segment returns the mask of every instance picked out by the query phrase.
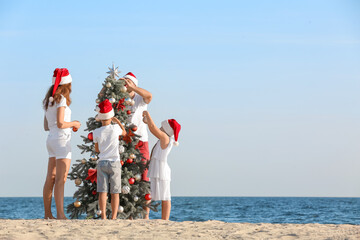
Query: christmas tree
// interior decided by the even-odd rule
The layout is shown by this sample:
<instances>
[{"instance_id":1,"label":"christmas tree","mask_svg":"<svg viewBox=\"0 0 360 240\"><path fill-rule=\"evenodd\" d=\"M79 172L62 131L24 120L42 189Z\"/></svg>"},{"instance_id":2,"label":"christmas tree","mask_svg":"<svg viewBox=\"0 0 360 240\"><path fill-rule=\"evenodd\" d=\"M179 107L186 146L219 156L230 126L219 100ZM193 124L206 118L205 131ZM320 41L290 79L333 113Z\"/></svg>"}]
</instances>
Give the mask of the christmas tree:
<instances>
[{"instance_id":1,"label":"christmas tree","mask_svg":"<svg viewBox=\"0 0 360 240\"><path fill-rule=\"evenodd\" d=\"M124 125L127 133L125 137L119 137L119 147L122 170L121 179L122 192L120 195L120 204L118 214L118 218L125 219L132 219L143 218L145 213L144 206L150 207L151 210L156 211L158 205L154 202L147 203L151 199L149 182L142 180L142 174L147 167L148 169L148 163L144 163L142 155L137 148L137 144L140 136L135 134L137 127L129 122L129 116L132 114L131 107L135 102L129 96L124 80L119 79L119 70L113 65L108 74L103 84L103 88L96 99L97 104L107 99L112 103L115 115ZM96 120L95 117L90 117L87 122L87 128L84 130L89 132L88 136L82 136L84 143L77 146L83 151L80 153L89 157L77 160L68 176L69 179L74 180L78 188L73 197L77 201L67 206L67 211L72 219L77 218L82 214L86 214L86 218L99 218L101 212L98 205L98 195L96 191L96 170L98 155L95 151L92 132L95 129L101 127L101 122ZM106 210L109 218L111 211L111 199L109 192Z\"/></svg>"}]
</instances>

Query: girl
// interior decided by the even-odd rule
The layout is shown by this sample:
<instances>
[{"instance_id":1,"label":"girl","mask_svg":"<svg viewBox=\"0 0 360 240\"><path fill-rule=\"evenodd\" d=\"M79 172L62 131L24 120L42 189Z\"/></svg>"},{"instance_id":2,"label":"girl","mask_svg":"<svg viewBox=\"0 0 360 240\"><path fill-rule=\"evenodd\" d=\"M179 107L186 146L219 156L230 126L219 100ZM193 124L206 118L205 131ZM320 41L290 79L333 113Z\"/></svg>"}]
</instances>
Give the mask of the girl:
<instances>
[{"instance_id":1,"label":"girl","mask_svg":"<svg viewBox=\"0 0 360 240\"><path fill-rule=\"evenodd\" d=\"M175 119L171 119L163 121L160 129L155 125L148 111L143 111L143 120L148 126L150 131L155 137L159 139L153 148L151 153L150 160L150 164L148 174L149 179L150 177L150 183L152 200L157 201L162 200L162 220L169 220L171 208L171 197L170 188L171 174L171 170L167 162L167 157L171 150L173 145L178 145L177 141L181 126Z\"/></svg>"},{"instance_id":2,"label":"girl","mask_svg":"<svg viewBox=\"0 0 360 240\"><path fill-rule=\"evenodd\" d=\"M56 68L52 80L53 85L49 89L43 101L43 106L45 111L44 124L45 131L49 131L49 133L46 144L49 155L48 167L46 179L43 190L43 197L45 213L44 218L47 219L54 219L51 210L52 192L54 188L54 193L57 212L57 219L66 219L64 212L64 186L70 166L71 160L71 147L70 143L71 135L71 127L75 131L80 128L80 122L76 121L71 121L71 111L69 107L71 103L70 95L71 91L71 84L72 80L71 76L66 68Z\"/></svg>"}]
</instances>

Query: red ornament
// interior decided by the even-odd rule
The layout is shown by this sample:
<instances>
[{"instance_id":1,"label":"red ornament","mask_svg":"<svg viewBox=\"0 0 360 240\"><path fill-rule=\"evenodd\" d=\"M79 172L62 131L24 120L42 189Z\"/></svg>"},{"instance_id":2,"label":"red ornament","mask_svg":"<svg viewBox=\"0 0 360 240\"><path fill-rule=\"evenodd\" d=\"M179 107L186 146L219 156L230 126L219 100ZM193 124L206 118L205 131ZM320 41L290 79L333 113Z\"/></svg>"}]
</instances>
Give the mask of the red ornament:
<instances>
[{"instance_id":1,"label":"red ornament","mask_svg":"<svg viewBox=\"0 0 360 240\"><path fill-rule=\"evenodd\" d=\"M74 127L72 128L73 132L77 132L78 130L79 129Z\"/></svg>"},{"instance_id":2,"label":"red ornament","mask_svg":"<svg viewBox=\"0 0 360 240\"><path fill-rule=\"evenodd\" d=\"M137 130L137 126L134 126L130 129L134 132Z\"/></svg>"},{"instance_id":3,"label":"red ornament","mask_svg":"<svg viewBox=\"0 0 360 240\"><path fill-rule=\"evenodd\" d=\"M124 165L124 161L120 160L122 161L120 161L121 165Z\"/></svg>"},{"instance_id":4,"label":"red ornament","mask_svg":"<svg viewBox=\"0 0 360 240\"><path fill-rule=\"evenodd\" d=\"M88 139L91 141L93 141L93 133L91 131L88 135Z\"/></svg>"},{"instance_id":5,"label":"red ornament","mask_svg":"<svg viewBox=\"0 0 360 240\"><path fill-rule=\"evenodd\" d=\"M95 191L94 189L92 192L93 195L96 195L97 193L96 189Z\"/></svg>"},{"instance_id":6,"label":"red ornament","mask_svg":"<svg viewBox=\"0 0 360 240\"><path fill-rule=\"evenodd\" d=\"M131 185L135 183L135 179L133 178L131 178L127 181L129 181L129 185L130 183Z\"/></svg>"},{"instance_id":7,"label":"red ornament","mask_svg":"<svg viewBox=\"0 0 360 240\"><path fill-rule=\"evenodd\" d=\"M133 162L133 159L129 158L129 160L128 158L126 162L130 164Z\"/></svg>"},{"instance_id":8,"label":"red ornament","mask_svg":"<svg viewBox=\"0 0 360 240\"><path fill-rule=\"evenodd\" d=\"M131 110L127 110L127 114L130 115L131 114Z\"/></svg>"},{"instance_id":9,"label":"red ornament","mask_svg":"<svg viewBox=\"0 0 360 240\"><path fill-rule=\"evenodd\" d=\"M146 200L151 200L152 199L151 194L146 194L145 197Z\"/></svg>"}]
</instances>

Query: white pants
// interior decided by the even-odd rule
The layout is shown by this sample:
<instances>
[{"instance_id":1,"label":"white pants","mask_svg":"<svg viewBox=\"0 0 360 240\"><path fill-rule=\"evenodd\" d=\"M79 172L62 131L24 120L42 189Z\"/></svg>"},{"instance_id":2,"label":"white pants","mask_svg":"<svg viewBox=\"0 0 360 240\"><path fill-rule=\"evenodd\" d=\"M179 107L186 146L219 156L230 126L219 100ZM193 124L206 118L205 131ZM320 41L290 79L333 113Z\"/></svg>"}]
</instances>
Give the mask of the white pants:
<instances>
[{"instance_id":1,"label":"white pants","mask_svg":"<svg viewBox=\"0 0 360 240\"><path fill-rule=\"evenodd\" d=\"M57 159L71 159L71 134L63 134L59 135L49 135L46 142L49 158L54 157Z\"/></svg>"},{"instance_id":2,"label":"white pants","mask_svg":"<svg viewBox=\"0 0 360 240\"><path fill-rule=\"evenodd\" d=\"M157 201L169 201L171 200L170 185L170 181L168 180L161 180L158 178L150 178L150 183L152 200Z\"/></svg>"}]
</instances>

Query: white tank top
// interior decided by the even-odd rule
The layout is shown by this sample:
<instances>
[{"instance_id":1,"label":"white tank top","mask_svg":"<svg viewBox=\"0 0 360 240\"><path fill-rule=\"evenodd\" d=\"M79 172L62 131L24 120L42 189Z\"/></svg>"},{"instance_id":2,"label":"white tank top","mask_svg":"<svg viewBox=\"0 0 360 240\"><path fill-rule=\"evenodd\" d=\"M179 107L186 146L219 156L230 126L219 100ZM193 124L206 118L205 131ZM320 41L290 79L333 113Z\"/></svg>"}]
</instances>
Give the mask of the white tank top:
<instances>
[{"instance_id":1,"label":"white tank top","mask_svg":"<svg viewBox=\"0 0 360 240\"><path fill-rule=\"evenodd\" d=\"M70 128L60 129L57 127L57 108L61 107L65 107L64 117L64 121L66 122L70 122L71 120L71 109L67 106L65 97L61 95L61 99L59 103L55 102L53 106L49 105L47 110L45 111L45 115L48 122L49 132L49 136L59 137L60 136L64 134L71 134L71 130Z\"/></svg>"},{"instance_id":2,"label":"white tank top","mask_svg":"<svg viewBox=\"0 0 360 240\"><path fill-rule=\"evenodd\" d=\"M171 179L171 170L167 162L167 158L172 148L174 141L173 137L170 137L170 140L168 145L167 148L163 149L161 147L160 140L158 140L153 149L151 155L149 168L148 175L146 175L150 178L157 178L160 180L166 180L170 181Z\"/></svg>"}]
</instances>

